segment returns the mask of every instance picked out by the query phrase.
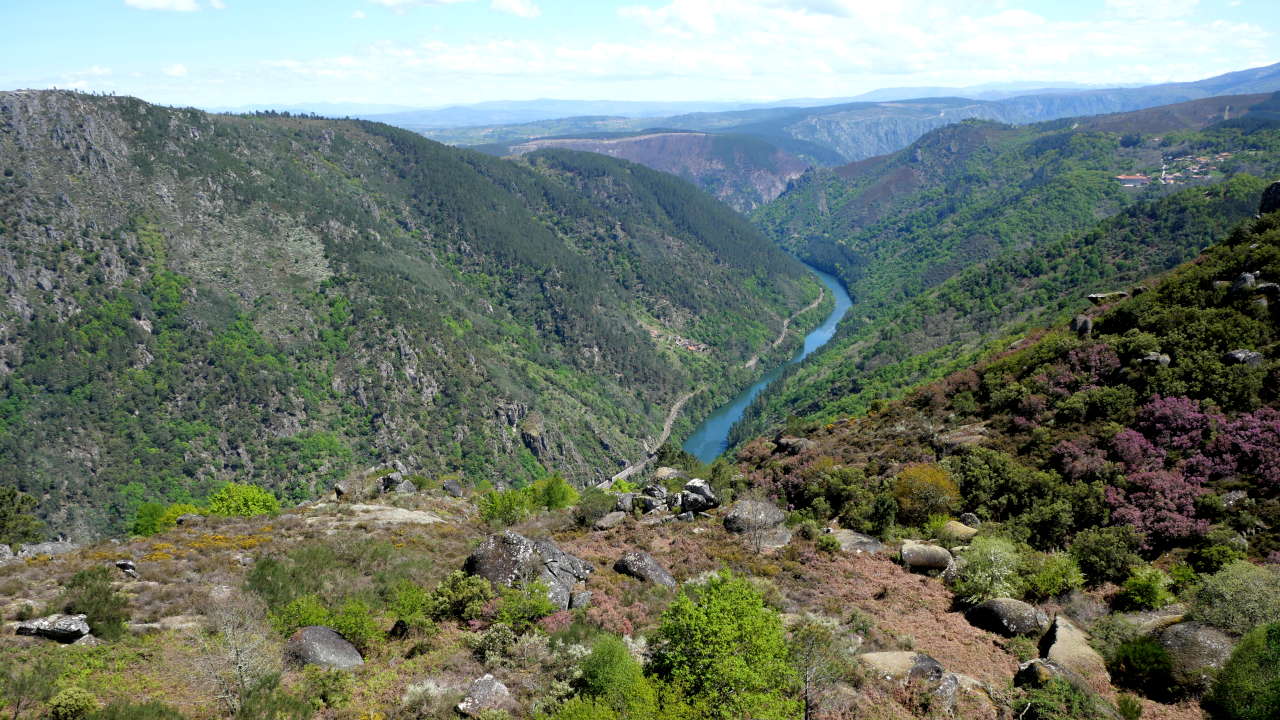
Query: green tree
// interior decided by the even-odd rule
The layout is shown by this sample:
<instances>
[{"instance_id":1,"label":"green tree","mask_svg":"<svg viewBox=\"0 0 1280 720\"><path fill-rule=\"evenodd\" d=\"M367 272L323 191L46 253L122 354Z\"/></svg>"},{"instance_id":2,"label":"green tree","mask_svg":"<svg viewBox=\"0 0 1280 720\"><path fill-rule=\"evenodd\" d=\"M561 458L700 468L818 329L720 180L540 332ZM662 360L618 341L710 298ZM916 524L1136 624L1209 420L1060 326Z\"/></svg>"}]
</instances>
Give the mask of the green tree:
<instances>
[{"instance_id":1,"label":"green tree","mask_svg":"<svg viewBox=\"0 0 1280 720\"><path fill-rule=\"evenodd\" d=\"M790 658L800 680L804 720L820 717L829 698L830 692L841 679L849 677L853 670L852 656L847 645L832 625L813 618L807 618L791 629L788 639Z\"/></svg>"},{"instance_id":2,"label":"green tree","mask_svg":"<svg viewBox=\"0 0 1280 720\"><path fill-rule=\"evenodd\" d=\"M85 614L93 634L100 638L110 640L118 638L123 635L128 617L128 599L112 588L112 572L103 566L77 572L68 582L59 603L67 613Z\"/></svg>"},{"instance_id":3,"label":"green tree","mask_svg":"<svg viewBox=\"0 0 1280 720\"><path fill-rule=\"evenodd\" d=\"M685 696L702 717L729 719L749 717L765 720L781 720L795 717L801 710L799 701L785 694L797 678L788 661L788 649L779 615L765 605L759 592L745 579L725 572L698 588L685 587L660 618L651 670Z\"/></svg>"},{"instance_id":4,"label":"green tree","mask_svg":"<svg viewBox=\"0 0 1280 720\"><path fill-rule=\"evenodd\" d=\"M1215 717L1231 720L1271 720L1280 716L1280 621L1258 627L1247 634L1233 652L1230 659L1218 674L1205 703Z\"/></svg>"},{"instance_id":5,"label":"green tree","mask_svg":"<svg viewBox=\"0 0 1280 720\"><path fill-rule=\"evenodd\" d=\"M228 483L208 498L208 510L212 515L227 516L250 517L278 512L280 508L279 501L270 491L255 485L235 483Z\"/></svg>"},{"instance_id":6,"label":"green tree","mask_svg":"<svg viewBox=\"0 0 1280 720\"><path fill-rule=\"evenodd\" d=\"M13 711L12 720L17 720L23 711L47 701L56 691L56 683L61 669L47 657L28 662L7 661L0 668L0 697Z\"/></svg>"},{"instance_id":7,"label":"green tree","mask_svg":"<svg viewBox=\"0 0 1280 720\"><path fill-rule=\"evenodd\" d=\"M35 516L34 512L38 504L35 498L10 486L0 486L0 543L12 546L22 543L33 542L40 539L43 523Z\"/></svg>"},{"instance_id":8,"label":"green tree","mask_svg":"<svg viewBox=\"0 0 1280 720\"><path fill-rule=\"evenodd\" d=\"M654 717L657 712L657 700L655 690L644 675L641 665L636 661L623 641L615 636L608 635L596 640L591 653L582 662L579 684L583 695L594 699L619 718L638 720Z\"/></svg>"}]
</instances>

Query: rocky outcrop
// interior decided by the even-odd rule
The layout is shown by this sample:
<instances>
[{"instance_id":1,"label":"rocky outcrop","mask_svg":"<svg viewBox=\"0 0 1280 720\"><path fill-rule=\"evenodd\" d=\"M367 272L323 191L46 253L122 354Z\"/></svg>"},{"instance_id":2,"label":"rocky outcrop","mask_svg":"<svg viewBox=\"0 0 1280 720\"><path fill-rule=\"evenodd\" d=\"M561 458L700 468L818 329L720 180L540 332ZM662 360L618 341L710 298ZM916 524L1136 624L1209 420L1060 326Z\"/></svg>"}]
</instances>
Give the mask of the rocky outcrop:
<instances>
[{"instance_id":1,"label":"rocky outcrop","mask_svg":"<svg viewBox=\"0 0 1280 720\"><path fill-rule=\"evenodd\" d=\"M883 681L908 682L921 682L932 685L941 681L945 670L937 660L926 654L910 651L886 651L880 652L865 653L857 656L858 661L867 668L869 674Z\"/></svg>"},{"instance_id":2,"label":"rocky outcrop","mask_svg":"<svg viewBox=\"0 0 1280 720\"><path fill-rule=\"evenodd\" d=\"M682 479L688 479L689 477L685 471L670 467L663 466L656 469L653 475L653 480L664 483L669 480L677 478Z\"/></svg>"},{"instance_id":3,"label":"rocky outcrop","mask_svg":"<svg viewBox=\"0 0 1280 720\"><path fill-rule=\"evenodd\" d=\"M905 566L912 570L934 571L944 571L953 566L954 560L950 552L945 548L912 540L904 540L900 550L900 559Z\"/></svg>"},{"instance_id":4,"label":"rocky outcrop","mask_svg":"<svg viewBox=\"0 0 1280 720\"><path fill-rule=\"evenodd\" d=\"M593 525L593 529L600 531L611 529L621 524L626 519L627 514L621 511L613 511L599 518Z\"/></svg>"},{"instance_id":5,"label":"rocky outcrop","mask_svg":"<svg viewBox=\"0 0 1280 720\"><path fill-rule=\"evenodd\" d=\"M696 478L688 481L679 495L679 509L685 512L702 512L719 506L720 502L714 491L704 479Z\"/></svg>"},{"instance_id":6,"label":"rocky outcrop","mask_svg":"<svg viewBox=\"0 0 1280 720\"><path fill-rule=\"evenodd\" d=\"M949 520L939 529L939 537L943 540L966 543L979 533L976 528L968 526L955 520Z\"/></svg>"},{"instance_id":7,"label":"rocky outcrop","mask_svg":"<svg viewBox=\"0 0 1280 720\"><path fill-rule=\"evenodd\" d=\"M1025 602L1010 598L995 598L984 602L970 609L966 614L966 618L973 626L1008 637L1020 635L1034 635L1043 632L1048 625L1048 618L1044 612Z\"/></svg>"},{"instance_id":8,"label":"rocky outcrop","mask_svg":"<svg viewBox=\"0 0 1280 720\"><path fill-rule=\"evenodd\" d=\"M1064 681L1089 696L1093 703L1091 718L1105 718L1109 720L1121 720L1119 713L1105 700L1098 695L1083 677L1071 670L1051 660L1035 659L1021 664L1014 678L1014 686L1021 688L1042 688L1057 680Z\"/></svg>"},{"instance_id":9,"label":"rocky outcrop","mask_svg":"<svg viewBox=\"0 0 1280 720\"><path fill-rule=\"evenodd\" d=\"M639 551L632 551L624 554L614 565L614 570L622 574L628 575L642 580L669 587L676 587L677 583L671 574L647 552Z\"/></svg>"},{"instance_id":10,"label":"rocky outcrop","mask_svg":"<svg viewBox=\"0 0 1280 720\"><path fill-rule=\"evenodd\" d=\"M47 542L20 545L15 557L20 558L29 558L44 555L49 556L65 554L76 551L82 547L78 544L66 541L53 541Z\"/></svg>"},{"instance_id":11,"label":"rocky outcrop","mask_svg":"<svg viewBox=\"0 0 1280 720\"><path fill-rule=\"evenodd\" d=\"M288 661L301 665L313 665L342 670L350 669L363 665L363 658L354 646L333 629L322 626L308 626L300 629L289 638L285 648L285 656Z\"/></svg>"},{"instance_id":12,"label":"rocky outcrop","mask_svg":"<svg viewBox=\"0 0 1280 720\"><path fill-rule=\"evenodd\" d=\"M1105 661L1099 653L1090 646L1087 634L1064 616L1058 615L1055 619L1040 644L1043 657L1081 676L1097 691L1103 691L1110 685L1110 676L1107 670Z\"/></svg>"},{"instance_id":13,"label":"rocky outcrop","mask_svg":"<svg viewBox=\"0 0 1280 720\"><path fill-rule=\"evenodd\" d=\"M1226 364L1244 365L1250 367L1257 367L1262 364L1264 357L1261 353L1246 349L1236 349L1225 353L1222 357L1222 361Z\"/></svg>"},{"instance_id":14,"label":"rocky outcrop","mask_svg":"<svg viewBox=\"0 0 1280 720\"><path fill-rule=\"evenodd\" d=\"M871 536L845 529L827 530L840 544L842 551L858 554L863 553L877 554L884 552L885 546L881 541Z\"/></svg>"},{"instance_id":15,"label":"rocky outcrop","mask_svg":"<svg viewBox=\"0 0 1280 720\"><path fill-rule=\"evenodd\" d=\"M1093 304L1098 306L1110 304L1129 297L1129 293L1124 291L1114 291L1102 293L1094 293L1087 296L1087 299Z\"/></svg>"},{"instance_id":16,"label":"rocky outcrop","mask_svg":"<svg viewBox=\"0 0 1280 720\"><path fill-rule=\"evenodd\" d=\"M1158 641L1170 655L1174 680L1182 687L1195 692L1207 691L1214 676L1229 659L1235 643L1231 638L1221 631L1198 622L1183 622L1166 627L1158 636Z\"/></svg>"},{"instance_id":17,"label":"rocky outcrop","mask_svg":"<svg viewBox=\"0 0 1280 720\"><path fill-rule=\"evenodd\" d=\"M1265 190L1262 196L1259 208L1259 214L1265 214L1280 211L1280 182L1275 182L1268 186Z\"/></svg>"},{"instance_id":18,"label":"rocky outcrop","mask_svg":"<svg viewBox=\"0 0 1280 720\"><path fill-rule=\"evenodd\" d=\"M783 511L770 503L753 500L739 500L724 518L724 527L730 532L744 535L759 549L769 549L785 546L791 540L791 532L783 526L786 516Z\"/></svg>"},{"instance_id":19,"label":"rocky outcrop","mask_svg":"<svg viewBox=\"0 0 1280 720\"><path fill-rule=\"evenodd\" d=\"M548 598L560 609L569 609L575 585L585 581L594 569L590 564L561 550L554 542L546 539L530 539L511 530L487 537L468 557L464 566L465 572L487 579L495 586L510 586L527 579L540 580L548 585Z\"/></svg>"},{"instance_id":20,"label":"rocky outcrop","mask_svg":"<svg viewBox=\"0 0 1280 720\"><path fill-rule=\"evenodd\" d=\"M491 674L487 674L473 682L464 698L456 707L457 711L465 717L476 717L488 710L503 710L510 709L513 705L508 688Z\"/></svg>"},{"instance_id":21,"label":"rocky outcrop","mask_svg":"<svg viewBox=\"0 0 1280 720\"><path fill-rule=\"evenodd\" d=\"M83 614L71 615L55 614L46 617L18 623L15 631L17 635L41 637L63 643L73 643L90 634L90 627L87 621L87 616Z\"/></svg>"}]
</instances>

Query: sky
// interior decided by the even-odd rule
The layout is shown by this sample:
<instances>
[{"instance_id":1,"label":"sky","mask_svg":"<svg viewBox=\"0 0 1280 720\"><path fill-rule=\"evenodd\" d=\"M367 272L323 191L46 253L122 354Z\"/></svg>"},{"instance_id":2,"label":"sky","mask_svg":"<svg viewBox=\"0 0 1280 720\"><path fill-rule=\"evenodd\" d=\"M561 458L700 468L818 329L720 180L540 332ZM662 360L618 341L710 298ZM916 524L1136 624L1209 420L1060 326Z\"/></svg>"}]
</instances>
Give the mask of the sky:
<instances>
[{"instance_id":1,"label":"sky","mask_svg":"<svg viewBox=\"0 0 1280 720\"><path fill-rule=\"evenodd\" d=\"M209 108L330 102L432 107L484 101L539 99L725 101L844 97L883 87L954 86L1020 81L1068 82L1109 85L1191 80L1280 61L1280 0L1253 0L523 0L0 0L0 26L7 29L0 51L0 89L59 87L134 95L152 102Z\"/></svg>"}]
</instances>

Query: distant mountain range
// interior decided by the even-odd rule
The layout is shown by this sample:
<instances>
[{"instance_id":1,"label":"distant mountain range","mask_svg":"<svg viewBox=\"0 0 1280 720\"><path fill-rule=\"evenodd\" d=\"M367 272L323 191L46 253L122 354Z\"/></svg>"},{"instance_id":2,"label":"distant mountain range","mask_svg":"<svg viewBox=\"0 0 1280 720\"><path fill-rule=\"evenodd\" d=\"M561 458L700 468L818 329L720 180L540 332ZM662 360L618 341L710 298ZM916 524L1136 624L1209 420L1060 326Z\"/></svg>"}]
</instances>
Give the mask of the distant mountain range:
<instances>
[{"instance_id":1,"label":"distant mountain range","mask_svg":"<svg viewBox=\"0 0 1280 720\"><path fill-rule=\"evenodd\" d=\"M634 133L654 128L751 135L817 165L838 165L900 150L931 130L971 117L1011 124L1023 124L1063 118L1130 111L1217 96L1280 91L1280 63L1269 66L1234 72L1198 81L1125 88L1090 89L1050 88L996 100L963 97L925 97L804 106L774 106L647 118L599 115L450 129L433 128L408 116L382 116L377 118L447 143L467 146L525 142L534 138L588 136L603 133ZM965 89L971 94L1002 91L980 87ZM895 91L877 91L881 97L895 97ZM922 88L918 91L941 91L945 88Z\"/></svg>"}]
</instances>

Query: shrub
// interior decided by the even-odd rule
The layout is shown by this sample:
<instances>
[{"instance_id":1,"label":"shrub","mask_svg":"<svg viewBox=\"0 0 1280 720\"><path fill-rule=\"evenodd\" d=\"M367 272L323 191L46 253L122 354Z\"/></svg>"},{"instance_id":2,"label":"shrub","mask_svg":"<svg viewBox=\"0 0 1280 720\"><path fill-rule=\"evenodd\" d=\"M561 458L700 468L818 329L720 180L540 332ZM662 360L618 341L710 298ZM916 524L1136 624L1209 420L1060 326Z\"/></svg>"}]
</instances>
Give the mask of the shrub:
<instances>
[{"instance_id":1,"label":"shrub","mask_svg":"<svg viewBox=\"0 0 1280 720\"><path fill-rule=\"evenodd\" d=\"M259 515L277 513L280 509L279 502L273 494L259 486L232 482L225 485L209 497L207 502L208 512L216 516L235 517L251 517Z\"/></svg>"},{"instance_id":2,"label":"shrub","mask_svg":"<svg viewBox=\"0 0 1280 720\"><path fill-rule=\"evenodd\" d=\"M330 621L330 613L316 595L304 595L293 600L280 608L270 611L269 618L272 627L279 633L284 636L292 635L298 628L317 625L327 625Z\"/></svg>"},{"instance_id":3,"label":"shrub","mask_svg":"<svg viewBox=\"0 0 1280 720\"><path fill-rule=\"evenodd\" d=\"M1124 608L1135 610L1151 610L1163 607L1172 602L1174 598L1169 589L1171 582L1170 577L1157 568L1148 566L1135 568L1129 578L1124 582L1118 600Z\"/></svg>"},{"instance_id":4,"label":"shrub","mask_svg":"<svg viewBox=\"0 0 1280 720\"><path fill-rule=\"evenodd\" d=\"M946 469L931 463L910 464L898 474L893 483L893 493L898 505L898 514L902 521L912 526L925 522L931 515L949 514L955 510L960 498L957 486Z\"/></svg>"},{"instance_id":5,"label":"shrub","mask_svg":"<svg viewBox=\"0 0 1280 720\"><path fill-rule=\"evenodd\" d=\"M1137 697L1127 694L1120 694L1117 698L1117 710L1123 720L1140 720L1143 713L1143 706L1141 702Z\"/></svg>"},{"instance_id":6,"label":"shrub","mask_svg":"<svg viewBox=\"0 0 1280 720\"><path fill-rule=\"evenodd\" d=\"M324 708L340 708L350 700L353 684L353 679L350 672L313 665L309 665L303 668L303 695L317 711Z\"/></svg>"},{"instance_id":7,"label":"shrub","mask_svg":"<svg viewBox=\"0 0 1280 720\"><path fill-rule=\"evenodd\" d=\"M725 573L696 588L685 587L662 615L654 637L653 672L666 681L704 717L724 719L746 717L773 720L796 717L800 709L796 701L780 693L793 683L796 675L788 662L788 651L779 614L764 605L762 596L747 580Z\"/></svg>"},{"instance_id":8,"label":"shrub","mask_svg":"<svg viewBox=\"0 0 1280 720\"><path fill-rule=\"evenodd\" d=\"M1161 547L1203 535L1210 528L1207 519L1197 517L1196 500L1206 493L1199 478L1186 475L1177 470L1150 470L1129 475L1123 487L1110 486L1106 490L1106 500L1113 509L1113 519L1129 524L1145 536L1144 546Z\"/></svg>"},{"instance_id":9,"label":"shrub","mask_svg":"<svg viewBox=\"0 0 1280 720\"><path fill-rule=\"evenodd\" d=\"M400 580L391 589L388 601L388 609L396 620L404 622L411 632L418 634L429 632L435 628L430 613L432 606L431 596L420 586L408 580Z\"/></svg>"},{"instance_id":10,"label":"shrub","mask_svg":"<svg viewBox=\"0 0 1280 720\"><path fill-rule=\"evenodd\" d=\"M639 720L656 716L657 701L654 689L623 641L615 636L606 635L596 641L590 654L582 661L579 685L583 694L597 700L620 718Z\"/></svg>"},{"instance_id":11,"label":"shrub","mask_svg":"<svg viewBox=\"0 0 1280 720\"><path fill-rule=\"evenodd\" d=\"M614 509L617 503L617 498L611 493L596 487L591 487L584 490L573 512L574 521L581 527L589 527Z\"/></svg>"},{"instance_id":12,"label":"shrub","mask_svg":"<svg viewBox=\"0 0 1280 720\"><path fill-rule=\"evenodd\" d=\"M1259 624L1280 616L1280 571L1267 567L1259 567L1245 561L1237 561L1217 573L1205 577L1193 596L1188 613L1189 617L1239 635L1246 633Z\"/></svg>"},{"instance_id":13,"label":"shrub","mask_svg":"<svg viewBox=\"0 0 1280 720\"><path fill-rule=\"evenodd\" d=\"M1172 674L1172 661L1168 653L1160 643L1151 637L1139 636L1128 640L1117 646L1108 662L1108 667L1114 683L1119 686L1152 694L1166 692L1174 686Z\"/></svg>"},{"instance_id":14,"label":"shrub","mask_svg":"<svg viewBox=\"0 0 1280 720\"><path fill-rule=\"evenodd\" d=\"M480 497L478 504L481 517L488 523L500 526L509 526L521 521L532 512L533 506L529 494L519 489L491 491Z\"/></svg>"},{"instance_id":15,"label":"shrub","mask_svg":"<svg viewBox=\"0 0 1280 720\"><path fill-rule=\"evenodd\" d=\"M557 474L538 480L527 489L531 493L533 504L550 511L557 510L573 506L578 502L580 495L564 478Z\"/></svg>"},{"instance_id":16,"label":"shrub","mask_svg":"<svg viewBox=\"0 0 1280 720\"><path fill-rule=\"evenodd\" d=\"M1127 525L1086 530L1078 533L1069 548L1070 554L1076 561L1087 582L1092 586L1107 582L1120 582L1127 578L1130 568L1139 561L1136 552L1139 542L1136 532Z\"/></svg>"},{"instance_id":17,"label":"shrub","mask_svg":"<svg viewBox=\"0 0 1280 720\"><path fill-rule=\"evenodd\" d=\"M1029 553L1024 559L1021 571L1026 594L1031 600L1042 600L1061 595L1082 586L1085 579L1075 559L1067 553L1056 553Z\"/></svg>"},{"instance_id":18,"label":"shrub","mask_svg":"<svg viewBox=\"0 0 1280 720\"><path fill-rule=\"evenodd\" d=\"M126 701L116 701L87 716L88 720L185 720L185 716L177 710L159 701L152 701L137 703Z\"/></svg>"},{"instance_id":19,"label":"shrub","mask_svg":"<svg viewBox=\"0 0 1280 720\"><path fill-rule=\"evenodd\" d=\"M1021 720L1093 720L1101 715L1095 705L1096 701L1083 691L1062 680L1054 679L1044 687L1029 690L1021 701L1014 704L1014 715Z\"/></svg>"},{"instance_id":20,"label":"shrub","mask_svg":"<svg viewBox=\"0 0 1280 720\"><path fill-rule=\"evenodd\" d=\"M178 517L187 514L197 514L201 512L197 506L189 503L178 503L167 505L160 503L143 503L138 509L130 529L132 534L146 537L166 531L174 527Z\"/></svg>"},{"instance_id":21,"label":"shrub","mask_svg":"<svg viewBox=\"0 0 1280 720\"><path fill-rule=\"evenodd\" d=\"M34 513L38 503L34 496L18 491L14 486L0 486L0 544L14 545L39 540L43 524Z\"/></svg>"},{"instance_id":22,"label":"shrub","mask_svg":"<svg viewBox=\"0 0 1280 720\"><path fill-rule=\"evenodd\" d=\"M541 618L551 614L558 609L548 598L548 585L541 581L526 582L517 587L505 587L500 589L500 603L497 613L498 621L507 624L517 633L523 633L531 627Z\"/></svg>"},{"instance_id":23,"label":"shrub","mask_svg":"<svg viewBox=\"0 0 1280 720\"><path fill-rule=\"evenodd\" d=\"M47 704L46 715L49 720L81 720L99 708L99 704L95 696L83 689L76 687L71 687L58 692Z\"/></svg>"},{"instance_id":24,"label":"shrub","mask_svg":"<svg viewBox=\"0 0 1280 720\"><path fill-rule=\"evenodd\" d=\"M968 549L961 554L966 562L957 581L953 584L953 590L962 601L969 604L975 604L997 597L1022 597L1022 582L1018 572L1022 564L1021 556L1012 542L1004 538L988 536L975 538Z\"/></svg>"},{"instance_id":25,"label":"shrub","mask_svg":"<svg viewBox=\"0 0 1280 720\"><path fill-rule=\"evenodd\" d=\"M67 613L81 613L86 615L93 634L102 639L112 640L123 636L129 615L127 611L128 601L126 597L114 591L111 583L113 575L105 566L77 572L68 582L59 603Z\"/></svg>"},{"instance_id":26,"label":"shrub","mask_svg":"<svg viewBox=\"0 0 1280 720\"><path fill-rule=\"evenodd\" d=\"M358 599L349 599L338 610L330 613L329 626L341 635L363 653L374 647L384 635L371 607L365 601Z\"/></svg>"},{"instance_id":27,"label":"shrub","mask_svg":"<svg viewBox=\"0 0 1280 720\"><path fill-rule=\"evenodd\" d=\"M501 622L496 622L481 634L473 636L470 645L477 657L490 666L499 663L508 653L517 640L517 636L510 626Z\"/></svg>"},{"instance_id":28,"label":"shrub","mask_svg":"<svg viewBox=\"0 0 1280 720\"><path fill-rule=\"evenodd\" d=\"M1280 623L1271 623L1256 628L1248 633L1234 650L1230 659L1216 677L1205 703L1214 716L1231 720L1272 720L1280 716Z\"/></svg>"},{"instance_id":29,"label":"shrub","mask_svg":"<svg viewBox=\"0 0 1280 720\"><path fill-rule=\"evenodd\" d=\"M462 571L454 571L436 586L429 597L428 615L436 620L454 619L459 620L471 620L480 617L484 610L484 605L495 596L491 584L483 578L468 575Z\"/></svg>"},{"instance_id":30,"label":"shrub","mask_svg":"<svg viewBox=\"0 0 1280 720\"><path fill-rule=\"evenodd\" d=\"M609 705L598 699L587 697L574 697L564 702L552 716L539 716L539 720L619 720L619 716Z\"/></svg>"},{"instance_id":31,"label":"shrub","mask_svg":"<svg viewBox=\"0 0 1280 720\"><path fill-rule=\"evenodd\" d=\"M835 536L830 534L821 534L816 541L816 548L821 551L833 554L839 552L841 548L841 544Z\"/></svg>"}]
</instances>

